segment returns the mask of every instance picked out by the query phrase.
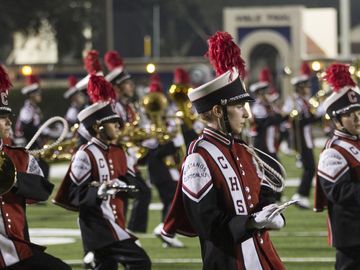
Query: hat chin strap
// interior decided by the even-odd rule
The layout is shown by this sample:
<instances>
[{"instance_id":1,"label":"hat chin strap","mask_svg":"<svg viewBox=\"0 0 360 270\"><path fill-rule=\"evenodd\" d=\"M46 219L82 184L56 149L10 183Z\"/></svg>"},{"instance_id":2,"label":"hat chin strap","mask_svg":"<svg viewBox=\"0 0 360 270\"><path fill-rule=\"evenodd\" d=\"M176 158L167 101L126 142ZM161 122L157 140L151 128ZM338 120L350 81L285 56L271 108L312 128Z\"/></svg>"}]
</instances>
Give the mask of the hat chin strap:
<instances>
[{"instance_id":1,"label":"hat chin strap","mask_svg":"<svg viewBox=\"0 0 360 270\"><path fill-rule=\"evenodd\" d=\"M228 112L226 103L222 103L221 105L223 113L223 119L225 132L230 136L232 137L233 136L232 131L232 130L229 120L228 116Z\"/></svg>"}]
</instances>

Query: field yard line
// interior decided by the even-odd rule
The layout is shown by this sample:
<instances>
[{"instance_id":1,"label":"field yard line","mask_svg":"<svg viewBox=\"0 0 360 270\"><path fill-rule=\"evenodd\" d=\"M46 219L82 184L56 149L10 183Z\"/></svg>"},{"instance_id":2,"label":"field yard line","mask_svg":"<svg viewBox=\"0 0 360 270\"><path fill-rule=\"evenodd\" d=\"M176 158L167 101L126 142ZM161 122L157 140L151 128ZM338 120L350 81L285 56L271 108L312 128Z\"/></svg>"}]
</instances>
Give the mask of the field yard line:
<instances>
[{"instance_id":1,"label":"field yard line","mask_svg":"<svg viewBox=\"0 0 360 270\"><path fill-rule=\"evenodd\" d=\"M152 263L157 264L171 264L175 263L180 264L198 264L202 263L202 260L198 258L188 259L190 258L178 258L176 259L154 259L153 258ZM301 263L318 262L335 262L335 258L327 257L319 257L297 258L285 257L280 259L284 262L297 262ZM82 260L65 260L65 262L71 265L80 265L83 263Z\"/></svg>"},{"instance_id":2,"label":"field yard line","mask_svg":"<svg viewBox=\"0 0 360 270\"><path fill-rule=\"evenodd\" d=\"M32 237L53 237L60 236L64 237L66 236L81 237L80 231L79 229L57 228L30 228L29 230L31 238ZM296 237L326 237L328 232L324 231L320 231L306 232L302 231L298 232L283 232L279 231L281 232L271 232L271 236L274 237L287 237L291 236ZM135 234L140 238L155 238L154 234L150 233L146 233L144 234L138 233L140 234ZM179 235L179 237L184 237L186 236Z\"/></svg>"}]
</instances>

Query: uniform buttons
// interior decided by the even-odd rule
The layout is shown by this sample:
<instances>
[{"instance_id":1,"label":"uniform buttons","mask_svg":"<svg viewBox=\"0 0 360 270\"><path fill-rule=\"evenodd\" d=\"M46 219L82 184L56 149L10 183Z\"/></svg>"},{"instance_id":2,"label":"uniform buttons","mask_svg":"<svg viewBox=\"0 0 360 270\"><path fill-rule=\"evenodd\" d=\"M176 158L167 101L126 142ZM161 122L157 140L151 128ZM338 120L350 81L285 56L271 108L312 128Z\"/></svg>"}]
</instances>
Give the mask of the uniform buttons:
<instances>
[{"instance_id":1,"label":"uniform buttons","mask_svg":"<svg viewBox=\"0 0 360 270\"><path fill-rule=\"evenodd\" d=\"M247 199L249 200L253 197L251 195L248 195Z\"/></svg>"},{"instance_id":2,"label":"uniform buttons","mask_svg":"<svg viewBox=\"0 0 360 270\"><path fill-rule=\"evenodd\" d=\"M116 209L116 205L112 205L112 208L115 209Z\"/></svg>"},{"instance_id":3,"label":"uniform buttons","mask_svg":"<svg viewBox=\"0 0 360 270\"><path fill-rule=\"evenodd\" d=\"M113 163L112 159L109 159L109 163Z\"/></svg>"},{"instance_id":4,"label":"uniform buttons","mask_svg":"<svg viewBox=\"0 0 360 270\"><path fill-rule=\"evenodd\" d=\"M114 170L109 171L112 173L110 174L114 174Z\"/></svg>"},{"instance_id":5,"label":"uniform buttons","mask_svg":"<svg viewBox=\"0 0 360 270\"><path fill-rule=\"evenodd\" d=\"M260 244L263 244L264 242L263 238L260 238Z\"/></svg>"},{"instance_id":6,"label":"uniform buttons","mask_svg":"<svg viewBox=\"0 0 360 270\"><path fill-rule=\"evenodd\" d=\"M112 170L114 168L113 164L111 164L113 163L109 164L109 166Z\"/></svg>"},{"instance_id":7,"label":"uniform buttons","mask_svg":"<svg viewBox=\"0 0 360 270\"><path fill-rule=\"evenodd\" d=\"M249 193L250 193L250 188L246 186L245 189L246 192Z\"/></svg>"},{"instance_id":8,"label":"uniform buttons","mask_svg":"<svg viewBox=\"0 0 360 270\"><path fill-rule=\"evenodd\" d=\"M9 223L8 228L11 228L11 225Z\"/></svg>"},{"instance_id":9,"label":"uniform buttons","mask_svg":"<svg viewBox=\"0 0 360 270\"><path fill-rule=\"evenodd\" d=\"M239 161L239 157L237 157L236 160Z\"/></svg>"},{"instance_id":10,"label":"uniform buttons","mask_svg":"<svg viewBox=\"0 0 360 270\"><path fill-rule=\"evenodd\" d=\"M260 237L261 235L261 233L259 232L257 232L257 236Z\"/></svg>"},{"instance_id":11,"label":"uniform buttons","mask_svg":"<svg viewBox=\"0 0 360 270\"><path fill-rule=\"evenodd\" d=\"M249 207L252 208L255 206L251 203Z\"/></svg>"},{"instance_id":12,"label":"uniform buttons","mask_svg":"<svg viewBox=\"0 0 360 270\"><path fill-rule=\"evenodd\" d=\"M113 211L113 214L116 215L118 213L115 211Z\"/></svg>"},{"instance_id":13,"label":"uniform buttons","mask_svg":"<svg viewBox=\"0 0 360 270\"><path fill-rule=\"evenodd\" d=\"M7 219L8 222L11 223L11 219Z\"/></svg>"},{"instance_id":14,"label":"uniform buttons","mask_svg":"<svg viewBox=\"0 0 360 270\"><path fill-rule=\"evenodd\" d=\"M5 205L5 202L2 202L2 205Z\"/></svg>"},{"instance_id":15,"label":"uniform buttons","mask_svg":"<svg viewBox=\"0 0 360 270\"><path fill-rule=\"evenodd\" d=\"M245 171L242 170L242 175L244 176L245 175Z\"/></svg>"},{"instance_id":16,"label":"uniform buttons","mask_svg":"<svg viewBox=\"0 0 360 270\"><path fill-rule=\"evenodd\" d=\"M7 213L4 215L7 217L10 215Z\"/></svg>"}]
</instances>

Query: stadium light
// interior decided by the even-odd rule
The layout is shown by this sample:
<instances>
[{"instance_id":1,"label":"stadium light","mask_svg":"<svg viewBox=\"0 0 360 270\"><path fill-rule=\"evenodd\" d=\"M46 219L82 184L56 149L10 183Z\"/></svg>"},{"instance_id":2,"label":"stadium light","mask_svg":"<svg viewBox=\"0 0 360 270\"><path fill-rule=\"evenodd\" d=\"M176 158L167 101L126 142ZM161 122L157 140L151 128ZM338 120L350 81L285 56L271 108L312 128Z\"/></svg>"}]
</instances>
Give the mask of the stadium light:
<instances>
[{"instance_id":1,"label":"stadium light","mask_svg":"<svg viewBox=\"0 0 360 270\"><path fill-rule=\"evenodd\" d=\"M151 63L149 63L148 65L147 63L146 70L147 72L151 74L155 72L156 71L156 67L155 64Z\"/></svg>"},{"instance_id":2,"label":"stadium light","mask_svg":"<svg viewBox=\"0 0 360 270\"><path fill-rule=\"evenodd\" d=\"M24 76L28 76L32 75L32 71L33 73L31 66L27 65L26 65L21 68L21 72Z\"/></svg>"}]
</instances>

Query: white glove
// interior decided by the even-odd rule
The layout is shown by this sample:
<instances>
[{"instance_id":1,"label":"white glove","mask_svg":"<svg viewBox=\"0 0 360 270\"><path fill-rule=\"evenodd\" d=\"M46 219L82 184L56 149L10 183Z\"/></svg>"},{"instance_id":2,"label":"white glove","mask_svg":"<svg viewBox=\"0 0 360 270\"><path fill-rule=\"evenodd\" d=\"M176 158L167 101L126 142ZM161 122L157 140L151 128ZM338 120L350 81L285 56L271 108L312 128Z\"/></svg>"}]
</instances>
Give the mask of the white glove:
<instances>
[{"instance_id":1,"label":"white glove","mask_svg":"<svg viewBox=\"0 0 360 270\"><path fill-rule=\"evenodd\" d=\"M279 229L283 227L284 225L284 221L280 214L280 211L277 211L279 207L275 204L271 204L266 206L259 212L253 214L254 217L252 222L252 226L257 229ZM275 210L278 213L274 215Z\"/></svg>"},{"instance_id":2,"label":"white glove","mask_svg":"<svg viewBox=\"0 0 360 270\"><path fill-rule=\"evenodd\" d=\"M267 229L279 230L285 226L285 222L283 216L280 214L275 214L270 220L271 222L264 227Z\"/></svg>"},{"instance_id":3,"label":"white glove","mask_svg":"<svg viewBox=\"0 0 360 270\"><path fill-rule=\"evenodd\" d=\"M173 140L172 140L174 144L175 147L179 147L183 145L185 145L185 143L183 135L181 133L177 133L177 134Z\"/></svg>"},{"instance_id":4,"label":"white glove","mask_svg":"<svg viewBox=\"0 0 360 270\"><path fill-rule=\"evenodd\" d=\"M141 145L145 147L150 149L154 149L159 145L158 140L154 138L149 138L151 139L144 140Z\"/></svg>"},{"instance_id":5,"label":"white glove","mask_svg":"<svg viewBox=\"0 0 360 270\"><path fill-rule=\"evenodd\" d=\"M284 104L282 108L282 112L286 114L289 114L294 108L294 102L291 98L287 98L284 103Z\"/></svg>"},{"instance_id":6,"label":"white glove","mask_svg":"<svg viewBox=\"0 0 360 270\"><path fill-rule=\"evenodd\" d=\"M317 107L316 114L315 112L316 117L321 117L325 115L326 114L326 110L324 104L324 102L323 102Z\"/></svg>"},{"instance_id":7,"label":"white glove","mask_svg":"<svg viewBox=\"0 0 360 270\"><path fill-rule=\"evenodd\" d=\"M105 200L109 197L107 196L114 196L119 190L119 188L126 188L127 186L128 185L124 182L118 179L114 179L112 180L103 182L99 187L97 192L97 196L101 199Z\"/></svg>"}]
</instances>

